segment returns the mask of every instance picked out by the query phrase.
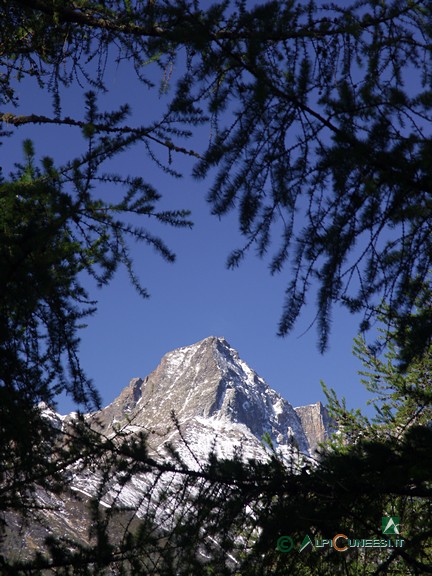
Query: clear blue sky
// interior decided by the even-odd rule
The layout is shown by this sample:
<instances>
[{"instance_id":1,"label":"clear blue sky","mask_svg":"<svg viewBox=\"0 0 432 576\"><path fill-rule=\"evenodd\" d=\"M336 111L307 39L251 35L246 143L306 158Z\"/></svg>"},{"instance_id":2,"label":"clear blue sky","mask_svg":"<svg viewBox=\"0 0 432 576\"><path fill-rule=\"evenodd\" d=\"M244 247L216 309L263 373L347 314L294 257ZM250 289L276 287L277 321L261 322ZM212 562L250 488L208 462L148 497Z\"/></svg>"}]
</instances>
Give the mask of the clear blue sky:
<instances>
[{"instance_id":1,"label":"clear blue sky","mask_svg":"<svg viewBox=\"0 0 432 576\"><path fill-rule=\"evenodd\" d=\"M351 354L353 337L357 334L358 321L343 310L334 310L329 350L323 356L318 352L316 327L307 330L316 312L313 297L292 333L282 340L276 336L286 286L289 280L289 269L272 278L268 272L267 263L251 255L237 270L227 271L225 264L229 251L243 244L234 215L220 221L211 214L205 198L211 181L197 182L190 177L192 162L182 157L174 157L174 167L184 172L184 178L177 180L163 173L145 154L143 146L137 146L117 158L107 169L142 176L163 194L163 206L168 209L190 208L195 225L191 231L160 227L156 230L177 255L176 264L168 264L146 247L138 246L133 251L139 277L152 296L143 301L131 286L124 270L117 274L110 286L94 294L99 302L98 311L82 332L81 356L83 365L102 395L104 404L111 402L134 376L145 376L154 369L165 352L193 343L210 335L224 336L246 362L294 406L325 400L319 384L321 380L347 398L349 406L363 406L367 397L357 374L362 365ZM24 138L30 137L35 141L37 156L51 155L59 162L73 157L84 144L78 129L33 126L18 129L13 138L6 139L0 151L5 174L21 159L20 145ZM101 100L113 108L128 101L133 105L133 123L150 123L164 103L142 86L138 86L126 70L110 65L106 78L110 93ZM50 96L39 90L35 84L26 83L19 88L21 99L20 113L50 113ZM83 102L79 91L71 90L64 95L63 115L82 117ZM201 129L199 136L188 143L189 147L203 149L209 134L207 129ZM59 410L64 412L74 409L70 402L61 400Z\"/></svg>"}]
</instances>

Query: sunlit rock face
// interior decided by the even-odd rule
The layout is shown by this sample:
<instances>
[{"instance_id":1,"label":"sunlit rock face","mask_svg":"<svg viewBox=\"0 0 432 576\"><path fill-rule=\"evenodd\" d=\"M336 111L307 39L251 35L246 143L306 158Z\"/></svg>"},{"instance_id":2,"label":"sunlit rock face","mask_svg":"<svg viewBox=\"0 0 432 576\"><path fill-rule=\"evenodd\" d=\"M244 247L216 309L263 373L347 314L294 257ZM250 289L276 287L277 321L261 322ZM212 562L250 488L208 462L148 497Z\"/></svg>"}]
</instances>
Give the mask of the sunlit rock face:
<instances>
[{"instance_id":1,"label":"sunlit rock face","mask_svg":"<svg viewBox=\"0 0 432 576\"><path fill-rule=\"evenodd\" d=\"M299 417L302 425L303 430L307 439L311 454L314 455L319 449L320 444L327 439L333 430L332 422L327 410L319 401L317 403L305 406L296 407L295 410Z\"/></svg>"}]
</instances>

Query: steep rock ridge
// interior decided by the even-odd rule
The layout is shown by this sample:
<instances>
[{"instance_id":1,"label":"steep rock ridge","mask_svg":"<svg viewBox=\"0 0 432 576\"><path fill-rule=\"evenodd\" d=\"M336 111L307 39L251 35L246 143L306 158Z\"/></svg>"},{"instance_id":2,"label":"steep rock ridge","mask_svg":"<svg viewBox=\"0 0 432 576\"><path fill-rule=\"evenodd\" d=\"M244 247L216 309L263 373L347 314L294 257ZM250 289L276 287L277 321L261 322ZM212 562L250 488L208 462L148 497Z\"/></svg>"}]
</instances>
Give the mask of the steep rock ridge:
<instances>
[{"instance_id":1,"label":"steep rock ridge","mask_svg":"<svg viewBox=\"0 0 432 576\"><path fill-rule=\"evenodd\" d=\"M326 408L319 401L317 403L305 406L297 407L294 409L300 418L303 429L309 444L310 450L313 455L319 447L319 444L326 440L333 431L333 424Z\"/></svg>"},{"instance_id":2,"label":"steep rock ridge","mask_svg":"<svg viewBox=\"0 0 432 576\"><path fill-rule=\"evenodd\" d=\"M141 429L150 433L150 444L155 448L176 437L176 430L172 417L173 411L181 426L186 438L202 452L204 444L209 445L207 435L220 438L222 444L245 444L260 446L263 436L268 434L274 446L285 450L297 446L302 453L310 454L314 451L318 442L324 440L326 430L324 420L319 421L319 415L307 417L308 412L297 411L246 364L224 338L211 336L191 346L180 348L166 354L156 369L144 379L134 378L116 400L96 416L108 434L118 428L125 428L130 431ZM309 427L305 434L302 416ZM223 450L223 455L230 455Z\"/></svg>"}]
</instances>

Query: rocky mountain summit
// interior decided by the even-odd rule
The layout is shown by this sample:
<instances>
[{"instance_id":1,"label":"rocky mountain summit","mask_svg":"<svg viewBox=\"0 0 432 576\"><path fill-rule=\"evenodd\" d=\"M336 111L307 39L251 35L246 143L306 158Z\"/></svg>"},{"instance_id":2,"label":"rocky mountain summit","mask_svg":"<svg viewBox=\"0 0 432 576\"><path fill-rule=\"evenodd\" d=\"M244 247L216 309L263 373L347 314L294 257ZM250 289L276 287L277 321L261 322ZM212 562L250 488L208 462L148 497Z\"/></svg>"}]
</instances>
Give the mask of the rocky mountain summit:
<instances>
[{"instance_id":1,"label":"rocky mountain summit","mask_svg":"<svg viewBox=\"0 0 432 576\"><path fill-rule=\"evenodd\" d=\"M314 455L319 445L329 434L331 423L325 407L320 403L295 408L277 393L240 358L238 352L232 348L224 338L211 336L191 346L180 348L166 354L156 369L145 378L134 378L115 401L95 416L105 432L109 434L119 430L130 432L142 430L149 434L149 442L153 449L159 450L167 440L171 442L178 440L178 431L174 420L179 424L184 438L198 458L206 456L212 444L220 455L228 458L240 444L248 457L259 457L263 452L262 440L264 436L282 453L288 455L294 446L307 455Z\"/></svg>"}]
</instances>

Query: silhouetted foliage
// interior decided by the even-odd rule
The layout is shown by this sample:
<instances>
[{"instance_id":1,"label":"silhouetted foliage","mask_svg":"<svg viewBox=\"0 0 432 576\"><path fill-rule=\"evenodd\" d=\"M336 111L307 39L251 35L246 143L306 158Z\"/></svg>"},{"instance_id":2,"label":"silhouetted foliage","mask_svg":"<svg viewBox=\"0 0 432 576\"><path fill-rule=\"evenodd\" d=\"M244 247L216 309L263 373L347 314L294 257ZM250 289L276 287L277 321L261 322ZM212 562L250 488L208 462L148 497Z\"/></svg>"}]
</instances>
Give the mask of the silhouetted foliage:
<instances>
[{"instance_id":1,"label":"silhouetted foliage","mask_svg":"<svg viewBox=\"0 0 432 576\"><path fill-rule=\"evenodd\" d=\"M43 551L26 560L0 558L3 573L103 574L286 573L288 568L297 574L421 574L430 572L430 468L427 455L430 444L430 375L431 161L431 5L424 1L301 2L297 0L250 5L242 0L202 7L198 1L82 0L0 0L0 116L3 145L12 129L33 125L78 128L86 142L82 154L60 166L46 157L38 168L32 143L26 140L24 163L0 182L0 520L5 531L12 515L36 516L42 494L66 492L71 470L97 468L101 474L97 495L88 512L89 540L85 543L50 536ZM333 304L338 301L354 313L363 312L362 330L383 314L389 337L399 348L386 367L367 349L361 348L372 368L368 386L379 395L379 421L373 424L328 394L342 433L318 466L305 462L296 473L274 454L267 463L210 460L207 467L192 471L180 461L154 462L146 451L145 440L109 439L90 429L81 415L65 429L54 428L39 402L54 403L58 394L67 393L85 410L99 408L98 395L79 363L79 329L96 304L83 287L83 273L92 276L100 287L109 283L119 265L124 265L141 296L148 296L133 270L128 242L143 241L171 262L175 256L161 239L131 221L144 216L175 226L189 226L187 211L156 211L159 193L140 177L103 172L105 163L137 143L143 143L148 158L175 177L174 155L185 155L197 160L193 173L198 178L214 177L208 197L213 214L222 216L236 209L245 244L231 253L227 265L235 268L250 249L269 259L270 273L287 273L288 281L279 334L288 334L315 288L320 349L327 346ZM409 547L386 554L372 550L366 561L358 550L348 560L342 555L283 555L275 547L281 526L293 537L359 528L375 534L381 515L396 510L405 520ZM96 96L106 90L106 73L112 62L131 65L142 85L167 96L167 109L149 125L136 125L128 104L111 111L99 111ZM143 496L149 504L144 521L135 525L122 505L104 513L99 504L110 492L113 477L124 487L133 473L153 473L153 482ZM21 114L18 88L31 79L52 97L52 115ZM63 115L63 99L70 86L82 88L83 112L72 117ZM209 126L208 144L203 151L183 145L202 126ZM172 530L161 534L156 513L168 498ZM118 200L110 203L102 193L108 186L120 189ZM179 480L158 492L159 479L170 474ZM121 515L128 517L121 536L111 529ZM160 84L156 84L153 66L160 68Z\"/></svg>"}]
</instances>

